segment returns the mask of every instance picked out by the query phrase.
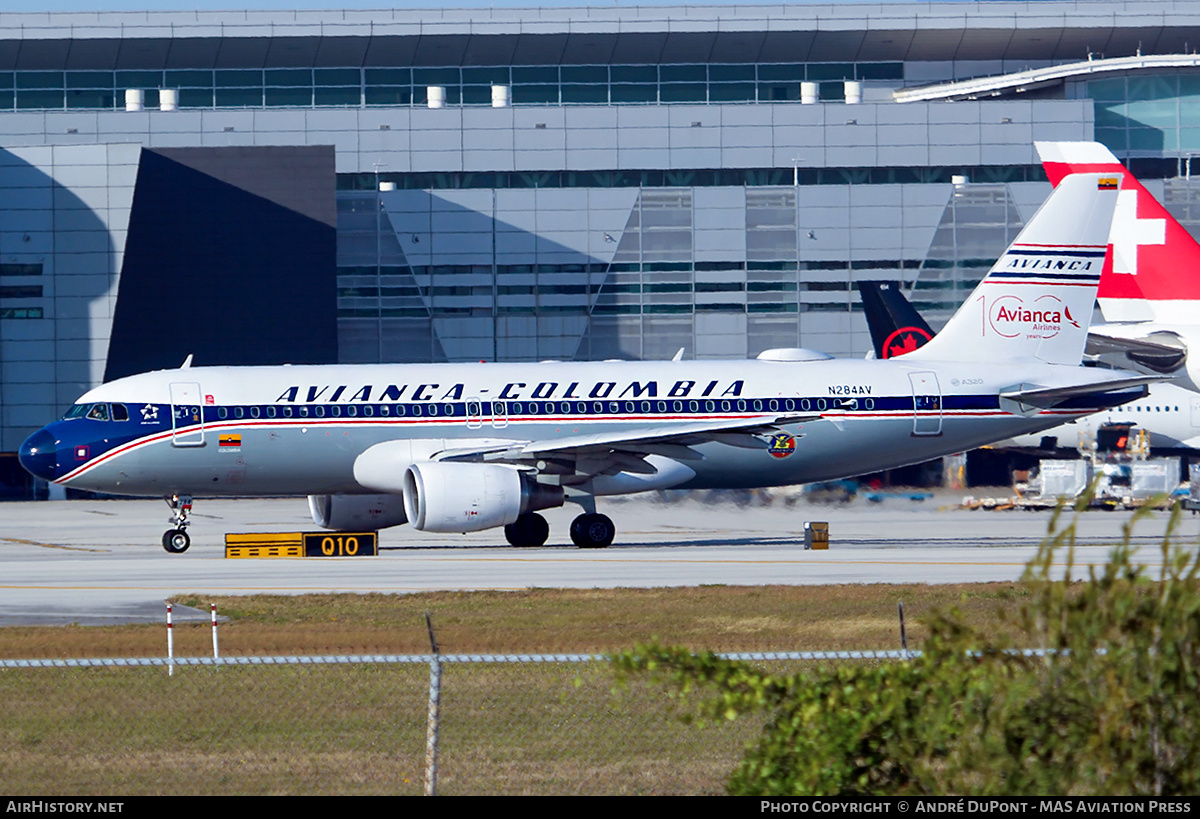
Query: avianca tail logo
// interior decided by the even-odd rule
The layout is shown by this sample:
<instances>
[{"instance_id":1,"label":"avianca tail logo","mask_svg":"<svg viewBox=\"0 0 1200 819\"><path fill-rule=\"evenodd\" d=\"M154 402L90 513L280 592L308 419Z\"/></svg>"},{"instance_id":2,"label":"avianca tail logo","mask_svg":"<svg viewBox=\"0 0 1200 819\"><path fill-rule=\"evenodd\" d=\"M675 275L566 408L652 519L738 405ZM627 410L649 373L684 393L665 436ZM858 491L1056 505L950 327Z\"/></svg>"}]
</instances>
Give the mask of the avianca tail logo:
<instances>
[{"instance_id":1,"label":"avianca tail logo","mask_svg":"<svg viewBox=\"0 0 1200 819\"><path fill-rule=\"evenodd\" d=\"M1030 305L1017 295L1005 295L994 299L986 310L987 323L996 334L1006 338L1052 338L1060 333L1065 323L1077 328L1081 328L1071 315L1068 307L1058 297L1049 294L1038 297Z\"/></svg>"}]
</instances>

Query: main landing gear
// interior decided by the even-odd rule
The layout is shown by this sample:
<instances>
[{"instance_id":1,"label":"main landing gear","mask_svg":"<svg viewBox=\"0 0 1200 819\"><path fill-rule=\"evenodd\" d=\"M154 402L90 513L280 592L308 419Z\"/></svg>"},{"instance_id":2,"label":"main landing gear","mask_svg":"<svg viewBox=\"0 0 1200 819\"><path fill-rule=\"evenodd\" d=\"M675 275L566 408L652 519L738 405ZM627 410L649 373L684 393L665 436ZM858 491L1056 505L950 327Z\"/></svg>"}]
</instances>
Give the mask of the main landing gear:
<instances>
[{"instance_id":1,"label":"main landing gear","mask_svg":"<svg viewBox=\"0 0 1200 819\"><path fill-rule=\"evenodd\" d=\"M570 527L571 540L578 548L603 548L612 544L615 534L615 527L611 519L604 515L592 512L582 514L575 518ZM549 526L544 517L535 513L527 513L519 517L515 522L504 527L505 537L509 544L516 547L536 547L544 545L549 536Z\"/></svg>"},{"instance_id":2,"label":"main landing gear","mask_svg":"<svg viewBox=\"0 0 1200 819\"><path fill-rule=\"evenodd\" d=\"M575 518L570 527L570 535L573 543L580 548L605 548L611 544L615 536L615 527L611 519L605 515L593 512L582 514Z\"/></svg>"},{"instance_id":3,"label":"main landing gear","mask_svg":"<svg viewBox=\"0 0 1200 819\"><path fill-rule=\"evenodd\" d=\"M535 547L542 546L549 537L549 525L543 516L535 513L528 513L519 516L515 522L504 527L505 536L510 545L517 547Z\"/></svg>"},{"instance_id":4,"label":"main landing gear","mask_svg":"<svg viewBox=\"0 0 1200 819\"><path fill-rule=\"evenodd\" d=\"M162 544L165 551L176 554L185 552L190 547L190 538L185 531L190 522L186 519L192 508L192 496L171 495L164 498L172 513L168 520L176 527L163 533Z\"/></svg>"}]
</instances>

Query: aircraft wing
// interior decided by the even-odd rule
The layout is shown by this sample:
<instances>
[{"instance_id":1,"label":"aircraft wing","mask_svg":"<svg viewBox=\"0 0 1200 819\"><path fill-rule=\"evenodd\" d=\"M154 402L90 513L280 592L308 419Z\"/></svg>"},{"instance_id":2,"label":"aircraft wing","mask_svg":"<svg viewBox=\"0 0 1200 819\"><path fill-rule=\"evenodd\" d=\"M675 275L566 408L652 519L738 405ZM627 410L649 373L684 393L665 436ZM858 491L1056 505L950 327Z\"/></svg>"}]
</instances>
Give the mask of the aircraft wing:
<instances>
[{"instance_id":1,"label":"aircraft wing","mask_svg":"<svg viewBox=\"0 0 1200 819\"><path fill-rule=\"evenodd\" d=\"M761 415L735 420L724 419L676 424L651 425L543 440L475 448L460 448L444 450L435 456L435 460L504 462L528 465L541 471L538 463L550 459L573 474L582 476L629 471L654 473L654 468L643 460L646 456L657 455L681 461L700 460L704 457L690 447L710 441L763 450L770 445L761 437L779 433L784 425L820 420L821 414L812 414Z\"/></svg>"}]
</instances>

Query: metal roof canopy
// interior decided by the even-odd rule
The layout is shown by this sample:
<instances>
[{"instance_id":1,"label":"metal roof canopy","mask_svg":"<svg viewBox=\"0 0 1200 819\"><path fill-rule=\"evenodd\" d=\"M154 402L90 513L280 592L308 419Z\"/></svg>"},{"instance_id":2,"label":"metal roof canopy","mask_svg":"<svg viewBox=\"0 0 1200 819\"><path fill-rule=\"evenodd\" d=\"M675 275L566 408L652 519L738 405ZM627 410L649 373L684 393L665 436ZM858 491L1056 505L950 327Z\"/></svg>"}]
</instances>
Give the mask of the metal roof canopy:
<instances>
[{"instance_id":1,"label":"metal roof canopy","mask_svg":"<svg viewBox=\"0 0 1200 819\"><path fill-rule=\"evenodd\" d=\"M387 66L456 66L639 63L716 63L1001 60L1057 61L1086 59L1089 53L1107 56L1178 53L1200 45L1200 3L1195 0L1096 0L1089 2L902 3L871 5L823 5L387 10L368 11L0 13L0 70L71 70Z\"/></svg>"}]
</instances>

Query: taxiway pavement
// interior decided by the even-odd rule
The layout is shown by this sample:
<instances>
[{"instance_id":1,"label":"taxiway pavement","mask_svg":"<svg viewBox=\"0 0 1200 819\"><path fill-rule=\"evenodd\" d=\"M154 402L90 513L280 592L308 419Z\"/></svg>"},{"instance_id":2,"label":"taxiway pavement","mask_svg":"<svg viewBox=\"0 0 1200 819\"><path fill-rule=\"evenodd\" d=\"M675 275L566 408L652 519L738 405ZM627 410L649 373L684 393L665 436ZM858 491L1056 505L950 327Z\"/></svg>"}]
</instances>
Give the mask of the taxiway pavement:
<instances>
[{"instance_id":1,"label":"taxiway pavement","mask_svg":"<svg viewBox=\"0 0 1200 819\"><path fill-rule=\"evenodd\" d=\"M166 554L159 543L168 512L162 501L69 501L0 504L0 624L161 622L164 601L186 594L217 595L358 592L410 593L426 590L523 589L533 587L611 588L704 585L985 582L1016 580L1046 534L1049 512L983 512L953 508L960 497L945 495L922 503L893 498L877 505L860 498L846 504L747 505L691 499L669 504L636 498L601 502L601 509L617 523L617 543L605 550L580 550L569 545L566 530L577 509L570 507L545 512L551 526L551 544L537 549L508 547L500 529L463 535L431 535L400 527L380 532L381 556L370 558L224 559L223 536L228 532L316 531L303 499L199 500L192 517L192 549L181 555ZM1103 564L1132 512L1083 513L1077 524L1076 576L1086 574L1088 564ZM1134 529L1138 558L1156 576L1168 514L1154 511ZM827 551L803 550L804 521L829 521L831 548ZM1196 546L1198 520L1184 517L1174 542ZM1059 554L1054 565L1065 573L1066 554Z\"/></svg>"}]
</instances>

